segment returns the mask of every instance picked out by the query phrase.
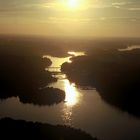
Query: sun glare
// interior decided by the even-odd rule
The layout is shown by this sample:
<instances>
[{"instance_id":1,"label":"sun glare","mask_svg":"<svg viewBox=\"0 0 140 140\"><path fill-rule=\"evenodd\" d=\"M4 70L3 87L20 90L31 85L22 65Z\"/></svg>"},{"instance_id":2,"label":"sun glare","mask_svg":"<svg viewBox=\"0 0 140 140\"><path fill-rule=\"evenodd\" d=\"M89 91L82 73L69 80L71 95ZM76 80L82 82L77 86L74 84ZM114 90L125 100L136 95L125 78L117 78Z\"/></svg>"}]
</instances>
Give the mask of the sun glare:
<instances>
[{"instance_id":1,"label":"sun glare","mask_svg":"<svg viewBox=\"0 0 140 140\"><path fill-rule=\"evenodd\" d=\"M78 101L78 94L76 90L75 89L74 84L69 84L71 83L67 80L64 81L65 87L65 91L66 95L65 102L66 100L66 105L71 106L75 105Z\"/></svg>"},{"instance_id":2,"label":"sun glare","mask_svg":"<svg viewBox=\"0 0 140 140\"><path fill-rule=\"evenodd\" d=\"M68 0L68 5L70 8L74 8L77 7L77 1L75 0Z\"/></svg>"},{"instance_id":3,"label":"sun glare","mask_svg":"<svg viewBox=\"0 0 140 140\"><path fill-rule=\"evenodd\" d=\"M64 11L62 10L67 11L77 11L86 9L88 5L88 2L84 0L59 0L53 5L51 6L58 10L61 10Z\"/></svg>"}]
</instances>

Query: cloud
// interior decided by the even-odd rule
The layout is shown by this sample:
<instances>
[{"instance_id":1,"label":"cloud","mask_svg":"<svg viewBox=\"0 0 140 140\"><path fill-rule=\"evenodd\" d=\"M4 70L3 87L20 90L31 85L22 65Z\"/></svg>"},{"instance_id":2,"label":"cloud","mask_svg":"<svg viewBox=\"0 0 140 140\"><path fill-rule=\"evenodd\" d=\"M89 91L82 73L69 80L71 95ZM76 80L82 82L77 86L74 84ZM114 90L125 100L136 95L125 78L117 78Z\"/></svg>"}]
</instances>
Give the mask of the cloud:
<instances>
[{"instance_id":1,"label":"cloud","mask_svg":"<svg viewBox=\"0 0 140 140\"><path fill-rule=\"evenodd\" d=\"M116 22L120 21L124 22L125 21L139 21L139 14L138 14L140 10L140 2L137 0L116 0L118 1L110 0L87 0L82 2L84 3L81 3L81 8L76 11L71 11L66 8L62 8L61 5L63 0L12 0L0 0L0 17L4 19L4 16L8 18L8 16L13 18L13 20L17 18L18 17L20 17L20 21L22 22L21 18L26 19L31 19L31 21L51 23L66 23L70 22L77 23L85 23L109 21L116 21ZM24 22L26 21L25 19Z\"/></svg>"},{"instance_id":2,"label":"cloud","mask_svg":"<svg viewBox=\"0 0 140 140\"><path fill-rule=\"evenodd\" d=\"M74 24L72 23L77 24L82 24L97 23L115 23L122 22L120 23L132 22L136 22L140 23L140 18L138 17L103 17L91 18L93 17L89 18L77 18L61 17L49 17L45 20L41 21L41 23L45 23L56 24Z\"/></svg>"},{"instance_id":3,"label":"cloud","mask_svg":"<svg viewBox=\"0 0 140 140\"><path fill-rule=\"evenodd\" d=\"M41 8L41 7L44 3L48 3L51 1L47 0L0 0L0 11L6 12L10 12L25 11L35 11L37 9Z\"/></svg>"},{"instance_id":4,"label":"cloud","mask_svg":"<svg viewBox=\"0 0 140 140\"><path fill-rule=\"evenodd\" d=\"M109 18L105 18L105 20L117 21L122 22L127 21L125 22L134 21L139 21L140 23L140 18L138 17L107 17Z\"/></svg>"},{"instance_id":5,"label":"cloud","mask_svg":"<svg viewBox=\"0 0 140 140\"><path fill-rule=\"evenodd\" d=\"M140 2L138 1L123 1L119 2L113 2L112 5L113 6L117 8L123 9L126 10L135 11L139 11L140 9Z\"/></svg>"},{"instance_id":6,"label":"cloud","mask_svg":"<svg viewBox=\"0 0 140 140\"><path fill-rule=\"evenodd\" d=\"M134 3L132 2L128 2L122 1L124 2L113 2L112 5L115 6L122 6Z\"/></svg>"},{"instance_id":7,"label":"cloud","mask_svg":"<svg viewBox=\"0 0 140 140\"><path fill-rule=\"evenodd\" d=\"M48 23L88 23L92 21L92 19L90 18L72 18L64 17L60 18L56 17L50 17L45 21Z\"/></svg>"},{"instance_id":8,"label":"cloud","mask_svg":"<svg viewBox=\"0 0 140 140\"><path fill-rule=\"evenodd\" d=\"M140 11L140 7L135 7L137 8L128 8L128 10L133 11Z\"/></svg>"},{"instance_id":9,"label":"cloud","mask_svg":"<svg viewBox=\"0 0 140 140\"><path fill-rule=\"evenodd\" d=\"M45 10L46 10L65 11L69 9L66 8L66 2L59 0L0 0L0 12L38 12ZM113 2L113 0L94 0L89 0L83 1L81 0L81 2L79 2L80 7L78 10L84 11L100 9L113 8L120 8L126 10L135 11L139 11L140 7L139 8L140 2L137 0L132 0L134 1L128 0L120 0L116 2Z\"/></svg>"}]
</instances>

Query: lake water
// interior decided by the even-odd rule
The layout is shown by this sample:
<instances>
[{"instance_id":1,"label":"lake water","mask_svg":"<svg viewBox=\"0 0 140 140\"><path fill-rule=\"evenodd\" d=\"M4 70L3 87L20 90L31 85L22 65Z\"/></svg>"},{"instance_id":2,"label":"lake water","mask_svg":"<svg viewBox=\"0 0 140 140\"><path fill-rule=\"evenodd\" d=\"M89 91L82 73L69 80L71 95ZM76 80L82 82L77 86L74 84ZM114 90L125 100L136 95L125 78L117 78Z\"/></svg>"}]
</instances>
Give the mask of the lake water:
<instances>
[{"instance_id":1,"label":"lake water","mask_svg":"<svg viewBox=\"0 0 140 140\"><path fill-rule=\"evenodd\" d=\"M66 96L65 101L53 106L37 106L30 104L21 104L18 98L10 98L6 100L0 101L0 118L5 117L11 117L17 119L21 119L33 121L44 122L54 124L58 124L69 125L74 127L79 128L89 133L94 137L95 136L101 140L140 140L140 119L136 118L135 117L112 106L103 101L98 93L95 89L86 90L78 89L74 83L70 83L64 74L59 73L53 76L58 77L58 81L49 85L51 87L56 87L62 89L66 92ZM53 63L50 69L51 70L58 68L56 71L60 71L60 65L66 61L70 63L71 61L69 60L72 56L83 55L83 53L69 52L69 57L64 58L60 58L49 56L43 56L45 57L49 57Z\"/></svg>"},{"instance_id":2,"label":"lake water","mask_svg":"<svg viewBox=\"0 0 140 140\"><path fill-rule=\"evenodd\" d=\"M130 51L136 49L140 49L140 45L133 45L129 46L127 48L119 49L117 50L122 51Z\"/></svg>"}]
</instances>

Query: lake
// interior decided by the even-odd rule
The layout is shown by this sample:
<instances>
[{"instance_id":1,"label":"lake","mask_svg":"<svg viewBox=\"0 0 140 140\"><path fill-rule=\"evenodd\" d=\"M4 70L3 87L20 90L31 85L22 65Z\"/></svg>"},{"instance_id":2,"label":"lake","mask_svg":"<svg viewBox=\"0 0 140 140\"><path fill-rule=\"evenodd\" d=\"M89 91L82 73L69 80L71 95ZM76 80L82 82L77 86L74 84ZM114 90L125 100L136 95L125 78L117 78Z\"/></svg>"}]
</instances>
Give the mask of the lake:
<instances>
[{"instance_id":1,"label":"lake","mask_svg":"<svg viewBox=\"0 0 140 140\"><path fill-rule=\"evenodd\" d=\"M71 63L70 57L81 55L85 54L82 52L68 52L69 56L64 58L61 58L49 56L42 56L47 57L51 59L52 65L47 69L56 73L52 76L58 77L58 81L49 85L51 87L56 87L64 90L66 94L65 101L60 103L56 105L48 106L40 106L29 104L21 104L18 98L10 98L6 100L0 101L0 118L5 117L9 117L17 119L22 119L26 120L42 122L54 124L59 124L72 126L76 128L79 128L89 133L94 137L95 136L101 140L140 140L140 119L135 117L112 106L106 103L100 96L96 90L91 88L83 90L77 87L74 83L70 83L65 74L61 73L60 69L61 63L67 62Z\"/></svg>"}]
</instances>

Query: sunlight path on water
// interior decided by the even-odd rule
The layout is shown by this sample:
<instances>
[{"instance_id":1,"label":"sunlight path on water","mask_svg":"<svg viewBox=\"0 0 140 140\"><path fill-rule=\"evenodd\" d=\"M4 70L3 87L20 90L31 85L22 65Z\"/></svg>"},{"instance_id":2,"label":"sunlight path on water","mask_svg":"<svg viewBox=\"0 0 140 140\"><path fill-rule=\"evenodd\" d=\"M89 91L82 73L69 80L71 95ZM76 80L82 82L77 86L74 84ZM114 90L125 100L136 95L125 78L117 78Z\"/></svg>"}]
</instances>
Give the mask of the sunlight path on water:
<instances>
[{"instance_id":1,"label":"sunlight path on water","mask_svg":"<svg viewBox=\"0 0 140 140\"><path fill-rule=\"evenodd\" d=\"M74 85L75 87L74 83L70 83L69 80L65 79L67 80L64 80L64 84L66 97L65 96L66 105L69 106L74 106L78 101L78 93L75 88Z\"/></svg>"},{"instance_id":2,"label":"sunlight path on water","mask_svg":"<svg viewBox=\"0 0 140 140\"><path fill-rule=\"evenodd\" d=\"M74 83L70 83L68 79L65 79L64 82L65 94L66 94L64 107L63 110L64 115L63 113L62 118L65 124L68 125L72 126L73 109L74 106L80 102L81 97L80 93L76 90L75 85Z\"/></svg>"},{"instance_id":3,"label":"sunlight path on water","mask_svg":"<svg viewBox=\"0 0 140 140\"><path fill-rule=\"evenodd\" d=\"M62 120L63 120L65 125L69 125L72 126L73 109L75 105L76 106L79 102L80 103L82 95L82 94L78 92L76 88L74 83L69 83L71 82L67 79L65 74L62 73L58 75L57 74L53 76L57 78L58 78L58 82L56 84L54 83L49 85L52 86L55 88L59 88L65 91L65 97L63 109L62 116L61 114ZM46 57L50 59L51 59L52 62L52 66L51 64L50 68L57 67L61 67L61 65L65 62L69 62L69 63L71 62L70 58L72 58L74 56L78 56L85 55L84 52L69 52L67 53L71 56L69 56L65 58L61 58L49 56L43 56ZM51 71L52 73L53 71L53 69L49 69L49 68L47 69ZM60 68L58 71L61 72ZM56 70L55 71L56 73Z\"/></svg>"}]
</instances>

